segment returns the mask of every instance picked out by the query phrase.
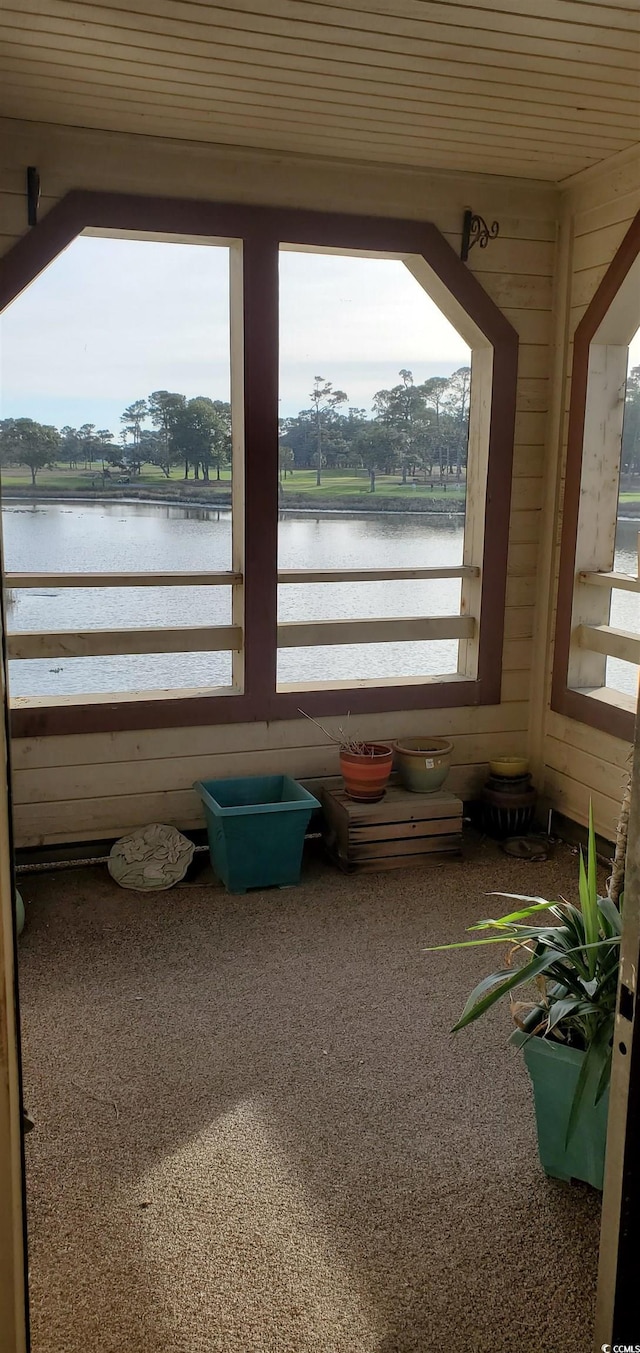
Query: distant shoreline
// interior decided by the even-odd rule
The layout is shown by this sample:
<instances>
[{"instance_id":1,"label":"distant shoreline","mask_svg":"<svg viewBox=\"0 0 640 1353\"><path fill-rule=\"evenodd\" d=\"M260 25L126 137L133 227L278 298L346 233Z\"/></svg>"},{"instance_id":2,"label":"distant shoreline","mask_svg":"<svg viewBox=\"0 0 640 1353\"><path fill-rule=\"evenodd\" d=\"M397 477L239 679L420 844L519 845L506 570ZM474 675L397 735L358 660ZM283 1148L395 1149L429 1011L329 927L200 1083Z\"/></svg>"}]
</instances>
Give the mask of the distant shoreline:
<instances>
[{"instance_id":1,"label":"distant shoreline","mask_svg":"<svg viewBox=\"0 0 640 1353\"><path fill-rule=\"evenodd\" d=\"M231 510L231 489L190 489L175 490L145 486L138 489L129 485L106 492L102 489L86 490L15 487L9 486L2 490L3 502L37 503L78 502L160 505L226 510ZM395 498L367 494L325 498L299 493L287 492L278 505L281 514L359 515L396 514L402 515L424 513L464 517L464 506L456 494L448 501L444 498L408 497L400 502Z\"/></svg>"},{"instance_id":2,"label":"distant shoreline","mask_svg":"<svg viewBox=\"0 0 640 1353\"><path fill-rule=\"evenodd\" d=\"M231 489L226 487L204 489L190 486L172 490L163 487L126 485L108 490L67 489L61 488L7 486L2 489L2 504L17 503L76 502L163 505L187 508L191 507L227 511L231 510ZM286 492L278 505L281 515L320 515L324 516L367 515L405 515L436 514L448 517L464 517L464 503L453 493L451 499L411 496L401 499L367 494L325 498L299 492ZM640 493L637 499L618 504L617 519L640 520Z\"/></svg>"}]
</instances>

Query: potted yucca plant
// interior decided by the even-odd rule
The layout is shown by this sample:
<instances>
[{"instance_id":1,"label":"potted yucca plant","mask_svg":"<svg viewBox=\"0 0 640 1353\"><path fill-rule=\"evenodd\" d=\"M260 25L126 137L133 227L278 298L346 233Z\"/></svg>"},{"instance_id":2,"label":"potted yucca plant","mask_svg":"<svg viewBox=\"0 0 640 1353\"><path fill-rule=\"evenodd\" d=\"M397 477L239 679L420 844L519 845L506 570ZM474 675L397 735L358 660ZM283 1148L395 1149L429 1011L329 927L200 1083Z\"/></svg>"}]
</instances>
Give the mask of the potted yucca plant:
<instances>
[{"instance_id":1,"label":"potted yucca plant","mask_svg":"<svg viewBox=\"0 0 640 1353\"><path fill-rule=\"evenodd\" d=\"M622 920L620 910L611 896L598 895L595 834L590 808L587 863L580 852L578 893L580 906L567 901L498 893L523 905L501 917L482 921L469 928L471 932L486 931L488 936L437 947L447 949L494 944L508 945L506 964L483 979L472 992L453 1032L472 1024L501 999L508 996L517 1028L510 1041L521 1047L533 1085L540 1159L546 1174L565 1179L577 1178L602 1189ZM535 987L535 999L514 1003L513 994Z\"/></svg>"}]
</instances>

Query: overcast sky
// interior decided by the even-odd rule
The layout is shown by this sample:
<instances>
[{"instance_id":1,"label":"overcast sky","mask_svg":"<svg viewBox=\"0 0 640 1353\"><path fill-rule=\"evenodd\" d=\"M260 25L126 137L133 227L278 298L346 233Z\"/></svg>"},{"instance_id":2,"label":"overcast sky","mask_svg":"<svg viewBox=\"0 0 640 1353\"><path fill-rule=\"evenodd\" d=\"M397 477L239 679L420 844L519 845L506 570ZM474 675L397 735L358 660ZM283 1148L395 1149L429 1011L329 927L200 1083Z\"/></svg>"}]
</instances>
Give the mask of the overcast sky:
<instances>
[{"instance_id":1,"label":"overcast sky","mask_svg":"<svg viewBox=\"0 0 640 1353\"><path fill-rule=\"evenodd\" d=\"M229 398L228 253L223 248L81 237L6 310L2 323L2 415L26 416L57 425L90 423L118 432L123 407L157 389ZM369 409L376 390L397 383L400 367L410 368L417 382L435 374L448 374L469 361L468 348L401 262L281 252L281 415L292 414L307 406L315 374L346 390L352 405Z\"/></svg>"},{"instance_id":2,"label":"overcast sky","mask_svg":"<svg viewBox=\"0 0 640 1353\"><path fill-rule=\"evenodd\" d=\"M120 412L132 401L158 389L229 398L228 255L226 248L80 237L5 311L0 330L2 416L27 416L57 425L90 423L120 433ZM400 368L412 369L416 382L437 374L447 375L469 361L469 349L401 262L283 251L281 258L281 366L280 413L285 416L307 407L315 374L346 390L351 406L370 408L376 390L398 383ZM635 339L631 362L640 363L640 340Z\"/></svg>"}]
</instances>

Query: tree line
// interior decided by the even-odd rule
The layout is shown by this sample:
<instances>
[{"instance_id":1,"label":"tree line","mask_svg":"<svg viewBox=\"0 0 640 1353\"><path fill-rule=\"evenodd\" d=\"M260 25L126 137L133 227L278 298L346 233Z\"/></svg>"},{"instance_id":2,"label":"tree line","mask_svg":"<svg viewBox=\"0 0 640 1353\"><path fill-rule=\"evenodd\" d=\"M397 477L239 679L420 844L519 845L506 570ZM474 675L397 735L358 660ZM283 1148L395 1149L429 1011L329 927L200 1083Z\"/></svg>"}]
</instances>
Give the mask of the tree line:
<instances>
[{"instance_id":1,"label":"tree line","mask_svg":"<svg viewBox=\"0 0 640 1353\"><path fill-rule=\"evenodd\" d=\"M315 377L309 407L279 421L279 463L281 478L296 469L312 469L320 486L324 469L365 468L374 493L378 473L399 473L404 484L417 477L446 484L459 481L466 472L471 369L463 366L449 377L434 377L416 385L411 370L401 369L397 385L376 392L371 412L348 405L348 394L320 376ZM122 412L120 437L87 423L78 428L42 424L28 418L0 420L0 465L28 466L34 486L39 469L62 463L72 469L101 467L104 476L117 472L138 476L144 464L157 465L168 479L174 466L184 465L184 478L210 480L214 470L217 479L231 460L231 404L199 395L193 399L162 389L132 403ZM622 471L627 474L640 474L640 365L628 372L622 447Z\"/></svg>"},{"instance_id":2,"label":"tree line","mask_svg":"<svg viewBox=\"0 0 640 1353\"><path fill-rule=\"evenodd\" d=\"M640 475L640 365L630 369L627 377L623 426L621 468L623 473L631 475Z\"/></svg>"},{"instance_id":3,"label":"tree line","mask_svg":"<svg viewBox=\"0 0 640 1353\"><path fill-rule=\"evenodd\" d=\"M421 472L432 476L436 465L442 480L455 474L459 480L466 466L470 370L462 367L450 377L437 377L417 385L410 370L402 369L398 385L377 391L370 414L364 408L348 407L348 394L320 376L315 377L307 408L279 420L279 462L281 478L295 469L314 469L319 487L324 469L365 468L369 474L371 491L375 491L377 472L400 472L403 482ZM179 393L159 389L127 406L120 418L121 432L117 440L111 430L88 423L76 428L67 425L60 429L28 418L6 419L0 423L0 461L6 465L28 465L34 486L39 469L61 463L73 470L101 465L103 476L111 478L111 469L137 477L145 463L158 466L169 479L173 466L184 464L184 478L209 480L214 469L218 480L222 469L231 462L231 410L228 402L201 396L190 399Z\"/></svg>"},{"instance_id":4,"label":"tree line","mask_svg":"<svg viewBox=\"0 0 640 1353\"><path fill-rule=\"evenodd\" d=\"M191 469L195 479L209 480L214 469L219 480L221 469L231 460L231 408L228 402L200 396L190 399L179 393L160 390L130 404L120 417L121 432L118 440L109 429L98 429L88 422L77 429L68 425L59 429L28 418L0 420L0 465L26 465L30 470L34 486L39 469L63 463L73 470L92 469L97 462L105 475L111 476L111 469L137 477L146 463L159 467L168 479L174 466L183 463L185 480L189 478Z\"/></svg>"},{"instance_id":5,"label":"tree line","mask_svg":"<svg viewBox=\"0 0 640 1353\"><path fill-rule=\"evenodd\" d=\"M403 484L417 475L433 478L436 469L443 485L454 475L459 480L466 468L471 370L464 366L448 377L433 377L417 385L410 370L402 368L398 384L375 393L371 414L352 406L342 411L348 400L348 394L320 376L315 377L309 408L280 422L281 469L308 468L315 470L317 486L321 485L323 468L365 468L369 475L371 492L375 491L377 473L400 473Z\"/></svg>"}]
</instances>

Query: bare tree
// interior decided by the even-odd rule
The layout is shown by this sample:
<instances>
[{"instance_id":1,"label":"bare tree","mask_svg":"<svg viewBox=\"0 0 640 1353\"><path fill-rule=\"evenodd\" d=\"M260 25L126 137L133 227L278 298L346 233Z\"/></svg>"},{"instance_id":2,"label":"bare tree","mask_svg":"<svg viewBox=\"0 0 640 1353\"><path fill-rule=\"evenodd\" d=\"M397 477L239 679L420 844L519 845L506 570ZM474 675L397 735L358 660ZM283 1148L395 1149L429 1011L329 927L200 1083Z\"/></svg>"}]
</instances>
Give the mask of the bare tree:
<instances>
[{"instance_id":1,"label":"bare tree","mask_svg":"<svg viewBox=\"0 0 640 1353\"><path fill-rule=\"evenodd\" d=\"M332 383L317 375L314 379L314 387L310 396L315 424L316 440L316 486L321 487L322 453L323 435L325 434L328 415L334 414L338 406L346 402L348 398L347 394L341 390L334 390Z\"/></svg>"}]
</instances>

